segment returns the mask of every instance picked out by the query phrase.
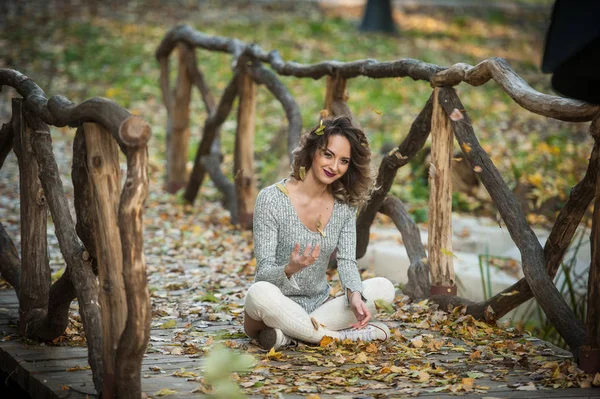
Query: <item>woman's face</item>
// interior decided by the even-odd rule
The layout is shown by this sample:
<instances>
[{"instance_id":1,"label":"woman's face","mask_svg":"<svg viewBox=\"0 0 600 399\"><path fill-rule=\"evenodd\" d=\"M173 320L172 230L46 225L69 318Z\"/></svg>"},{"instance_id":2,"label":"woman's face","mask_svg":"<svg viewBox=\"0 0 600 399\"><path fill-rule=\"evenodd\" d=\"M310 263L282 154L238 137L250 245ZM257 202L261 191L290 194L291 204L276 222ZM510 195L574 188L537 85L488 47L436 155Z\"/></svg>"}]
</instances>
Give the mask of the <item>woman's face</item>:
<instances>
[{"instance_id":1,"label":"woman's face","mask_svg":"<svg viewBox=\"0 0 600 399\"><path fill-rule=\"evenodd\" d=\"M328 140L326 149L317 149L314 155L311 170L314 175L316 180L324 184L331 184L343 176L347 172L350 163L351 147L350 142L343 135L331 135Z\"/></svg>"}]
</instances>

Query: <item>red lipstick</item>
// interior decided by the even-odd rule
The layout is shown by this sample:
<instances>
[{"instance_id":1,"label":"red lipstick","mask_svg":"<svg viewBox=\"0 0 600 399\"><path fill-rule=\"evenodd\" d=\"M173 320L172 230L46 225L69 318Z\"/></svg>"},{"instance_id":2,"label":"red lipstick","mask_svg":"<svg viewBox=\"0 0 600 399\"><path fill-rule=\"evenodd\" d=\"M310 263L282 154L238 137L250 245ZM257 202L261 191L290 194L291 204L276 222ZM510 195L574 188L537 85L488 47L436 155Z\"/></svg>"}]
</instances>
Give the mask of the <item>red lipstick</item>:
<instances>
[{"instance_id":1,"label":"red lipstick","mask_svg":"<svg viewBox=\"0 0 600 399\"><path fill-rule=\"evenodd\" d=\"M326 175L326 176L330 177L334 177L336 175L332 173L331 173L324 169L323 170Z\"/></svg>"}]
</instances>

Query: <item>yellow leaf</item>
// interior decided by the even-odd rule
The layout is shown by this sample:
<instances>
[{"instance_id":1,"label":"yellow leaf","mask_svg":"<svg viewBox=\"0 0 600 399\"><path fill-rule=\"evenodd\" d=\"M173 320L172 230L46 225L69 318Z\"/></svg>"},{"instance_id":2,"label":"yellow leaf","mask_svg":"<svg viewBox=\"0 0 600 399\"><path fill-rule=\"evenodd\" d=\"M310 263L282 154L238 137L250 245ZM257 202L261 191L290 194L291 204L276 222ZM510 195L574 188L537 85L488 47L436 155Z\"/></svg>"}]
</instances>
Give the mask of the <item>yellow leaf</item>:
<instances>
[{"instance_id":1,"label":"yellow leaf","mask_svg":"<svg viewBox=\"0 0 600 399\"><path fill-rule=\"evenodd\" d=\"M382 114L383 113L379 110L375 108L372 108L372 109L377 115L381 116Z\"/></svg>"},{"instance_id":2,"label":"yellow leaf","mask_svg":"<svg viewBox=\"0 0 600 399\"><path fill-rule=\"evenodd\" d=\"M171 319L162 324L159 328L163 329L167 329L176 327L176 320Z\"/></svg>"},{"instance_id":3,"label":"yellow leaf","mask_svg":"<svg viewBox=\"0 0 600 399\"><path fill-rule=\"evenodd\" d=\"M424 344L421 336L416 336L410 340L414 347L419 348L423 347Z\"/></svg>"},{"instance_id":4,"label":"yellow leaf","mask_svg":"<svg viewBox=\"0 0 600 399\"><path fill-rule=\"evenodd\" d=\"M470 145L468 144L470 143L463 143L461 146L463 150L465 153L469 153L472 149Z\"/></svg>"},{"instance_id":5,"label":"yellow leaf","mask_svg":"<svg viewBox=\"0 0 600 399\"><path fill-rule=\"evenodd\" d=\"M301 180L305 180L306 176L306 168L303 166L301 166L298 171L299 172L299 176Z\"/></svg>"},{"instance_id":6,"label":"yellow leaf","mask_svg":"<svg viewBox=\"0 0 600 399\"><path fill-rule=\"evenodd\" d=\"M320 126L316 129L315 134L320 136L324 134L325 124L324 126L323 121L321 118L320 122Z\"/></svg>"},{"instance_id":7,"label":"yellow leaf","mask_svg":"<svg viewBox=\"0 0 600 399\"><path fill-rule=\"evenodd\" d=\"M282 353L280 352L276 352L274 348L271 348L267 355L267 358L270 360L277 360L281 358L282 357Z\"/></svg>"},{"instance_id":8,"label":"yellow leaf","mask_svg":"<svg viewBox=\"0 0 600 399\"><path fill-rule=\"evenodd\" d=\"M170 389L166 388L161 389L161 390L154 393L154 396L159 396L159 397L171 395L175 394L178 392L175 390Z\"/></svg>"},{"instance_id":9,"label":"yellow leaf","mask_svg":"<svg viewBox=\"0 0 600 399\"><path fill-rule=\"evenodd\" d=\"M306 399L320 399L320 396L316 394L308 394L310 395L306 396Z\"/></svg>"},{"instance_id":10,"label":"yellow leaf","mask_svg":"<svg viewBox=\"0 0 600 399\"><path fill-rule=\"evenodd\" d=\"M61 390L66 391L67 391L71 388L67 385L62 385Z\"/></svg>"},{"instance_id":11,"label":"yellow leaf","mask_svg":"<svg viewBox=\"0 0 600 399\"><path fill-rule=\"evenodd\" d=\"M368 357L366 353L365 352L361 352L355 357L354 362L355 363L367 363L368 361Z\"/></svg>"},{"instance_id":12,"label":"yellow leaf","mask_svg":"<svg viewBox=\"0 0 600 399\"><path fill-rule=\"evenodd\" d=\"M527 181L532 185L536 187L540 187L542 183L543 178L540 172L536 172L535 174L527 176Z\"/></svg>"},{"instance_id":13,"label":"yellow leaf","mask_svg":"<svg viewBox=\"0 0 600 399\"><path fill-rule=\"evenodd\" d=\"M287 196L289 196L289 193L286 187L283 185L279 183L276 183L275 186L283 193Z\"/></svg>"},{"instance_id":14,"label":"yellow leaf","mask_svg":"<svg viewBox=\"0 0 600 399\"><path fill-rule=\"evenodd\" d=\"M462 381L463 388L465 391L469 391L473 390L474 380L473 378L463 378Z\"/></svg>"},{"instance_id":15,"label":"yellow leaf","mask_svg":"<svg viewBox=\"0 0 600 399\"><path fill-rule=\"evenodd\" d=\"M444 248L441 248L440 251L443 254L447 256L453 257L458 259L454 253Z\"/></svg>"},{"instance_id":16,"label":"yellow leaf","mask_svg":"<svg viewBox=\"0 0 600 399\"><path fill-rule=\"evenodd\" d=\"M325 347L326 346L335 341L334 340L332 337L328 336L323 336L319 344L321 347Z\"/></svg>"}]
</instances>

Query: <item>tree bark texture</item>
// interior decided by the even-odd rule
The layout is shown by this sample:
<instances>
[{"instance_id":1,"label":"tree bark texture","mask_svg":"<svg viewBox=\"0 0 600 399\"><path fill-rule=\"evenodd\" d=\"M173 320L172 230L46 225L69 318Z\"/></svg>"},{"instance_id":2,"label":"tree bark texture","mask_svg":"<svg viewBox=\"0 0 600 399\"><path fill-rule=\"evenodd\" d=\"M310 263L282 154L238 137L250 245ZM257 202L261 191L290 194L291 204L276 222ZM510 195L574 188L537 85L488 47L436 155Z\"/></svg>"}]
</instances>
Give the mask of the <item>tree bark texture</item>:
<instances>
[{"instance_id":1,"label":"tree bark texture","mask_svg":"<svg viewBox=\"0 0 600 399\"><path fill-rule=\"evenodd\" d=\"M360 128L360 126L352 115L352 113L347 104L347 101L349 97L346 87L347 82L346 79L338 75L339 76L329 76L327 77L325 98L324 109L328 111L329 115L333 117L342 116L347 116L351 119L352 125Z\"/></svg>"},{"instance_id":2,"label":"tree bark texture","mask_svg":"<svg viewBox=\"0 0 600 399\"><path fill-rule=\"evenodd\" d=\"M382 205L381 212L391 218L395 225L401 233L403 242L410 261L410 265L408 271L408 280L402 289L404 294L415 300L428 297L430 292L429 266L425 249L422 243L418 226L412 219L399 199L388 196Z\"/></svg>"},{"instance_id":3,"label":"tree bark texture","mask_svg":"<svg viewBox=\"0 0 600 399\"><path fill-rule=\"evenodd\" d=\"M346 79L362 76L373 78L409 77L415 80L426 80L434 87L458 85L462 81L474 86L479 86L493 78L506 93L522 106L532 112L557 119L569 121L591 121L600 110L600 106L557 96L547 95L534 90L510 68L509 64L503 58L491 58L483 61L474 67L463 63L456 64L448 68L412 59L401 59L393 61L381 62L373 59L359 60L347 62L325 61L308 65L284 61L277 50L267 51L255 44L248 44L236 39L207 35L197 31L188 25L180 25L167 32L155 53L161 65L180 41L194 48L198 47L211 51L230 53L236 58L244 52L250 59L269 64L279 75L306 78L319 79L325 76L339 76Z\"/></svg>"},{"instance_id":4,"label":"tree bark texture","mask_svg":"<svg viewBox=\"0 0 600 399\"><path fill-rule=\"evenodd\" d=\"M205 122L202 137L197 151L193 168L184 194L184 198L188 203L193 204L204 178L206 171L203 165L202 158L210 154L213 142L217 136L221 126L231 111L235 99L238 93L238 73L235 72L233 78L225 89L223 94L215 111L209 115Z\"/></svg>"},{"instance_id":5,"label":"tree bark texture","mask_svg":"<svg viewBox=\"0 0 600 399\"><path fill-rule=\"evenodd\" d=\"M179 51L178 66L178 75L176 85L173 91L166 100L169 104L167 108L168 113L167 130L167 172L165 185L167 192L174 193L185 186L187 182L187 169L186 169L188 146L190 134L189 129L189 118L192 82L188 72L188 61L193 55L193 50L183 43L178 44Z\"/></svg>"},{"instance_id":6,"label":"tree bark texture","mask_svg":"<svg viewBox=\"0 0 600 399\"><path fill-rule=\"evenodd\" d=\"M383 158L379 168L375 185L376 189L374 190L368 203L360 212L357 219L357 244L356 257L361 258L365 255L369 240L370 228L390 189L396 176L398 169L406 164L423 148L431 130L432 97L430 97L421 111L413 122L408 134L399 146L394 149Z\"/></svg>"},{"instance_id":7,"label":"tree bark texture","mask_svg":"<svg viewBox=\"0 0 600 399\"><path fill-rule=\"evenodd\" d=\"M433 96L433 105L431 129L432 142L431 153L431 162L429 170L429 182L430 192L429 203L428 256L432 287L448 287L448 293L452 293L452 288L455 284L455 278L453 265L452 242L452 176L451 167L453 148L453 133L449 118L439 103L439 89L435 88Z\"/></svg>"},{"instance_id":8,"label":"tree bark texture","mask_svg":"<svg viewBox=\"0 0 600 399\"><path fill-rule=\"evenodd\" d=\"M148 154L147 143L150 138L151 132L149 125L140 118L132 117L123 122L120 132L123 141L130 145L127 160L127 178L121 196L119 211L119 222L123 259L123 273L127 298L128 315L124 331L119 342L116 365L116 375L118 398L138 398L142 396L141 385L141 364L149 339L151 318L150 297L147 286L146 267L143 248L143 208L148 192Z\"/></svg>"},{"instance_id":9,"label":"tree bark texture","mask_svg":"<svg viewBox=\"0 0 600 399\"><path fill-rule=\"evenodd\" d=\"M33 138L33 149L35 158L40 166L40 180L44 189L54 224L56 234L62 254L67 266L66 274L71 277L79 302L80 311L88 345L88 360L92 370L95 389L100 393L102 385L102 332L98 294L98 284L89 261L89 255L82 246L77 237L74 223L71 216L58 169L52 151L50 132L35 132ZM28 112L27 106L24 112Z\"/></svg>"},{"instance_id":10,"label":"tree bark texture","mask_svg":"<svg viewBox=\"0 0 600 399\"><path fill-rule=\"evenodd\" d=\"M37 161L33 155L32 140L36 130L49 135L49 128L37 118L24 112L21 99L13 99L12 103L13 115L13 130L15 134L15 148L19 165L21 240L21 275L19 291L20 334L29 338L34 338L36 332L47 314L51 275L48 261L47 238L47 216L48 208L45 195L38 176L40 171Z\"/></svg>"},{"instance_id":11,"label":"tree bark texture","mask_svg":"<svg viewBox=\"0 0 600 399\"><path fill-rule=\"evenodd\" d=\"M256 196L257 195L254 171L254 144L255 132L256 98L257 87L249 74L244 71L238 76L240 99L237 118L234 164L235 181L238 209L238 217L240 225L244 228L251 228Z\"/></svg>"},{"instance_id":12,"label":"tree bark texture","mask_svg":"<svg viewBox=\"0 0 600 399\"><path fill-rule=\"evenodd\" d=\"M451 123L456 137L462 149L465 157L474 169L480 170L479 176L497 208L513 240L521 253L523 270L527 281L538 302L551 322L564 339L576 357L585 335L582 323L577 319L556 288L552 280L548 275L545 265L544 252L535 234L527 223L519 205L497 169L487 154L481 147L476 137L469 119L465 112L463 106L453 88L440 88L439 101L448 115L453 115L454 119ZM461 113L462 118L456 118L456 111Z\"/></svg>"},{"instance_id":13,"label":"tree bark texture","mask_svg":"<svg viewBox=\"0 0 600 399\"><path fill-rule=\"evenodd\" d=\"M102 126L94 123L84 123L85 140L86 144L88 172L94 200L94 207L97 218L94 232L98 266L99 300L102 319L102 335L104 368L102 393L111 399L115 392L115 360L118 343L124 328L127 312L122 266L123 258L117 216L120 194L120 170L118 148L117 143Z\"/></svg>"}]
</instances>

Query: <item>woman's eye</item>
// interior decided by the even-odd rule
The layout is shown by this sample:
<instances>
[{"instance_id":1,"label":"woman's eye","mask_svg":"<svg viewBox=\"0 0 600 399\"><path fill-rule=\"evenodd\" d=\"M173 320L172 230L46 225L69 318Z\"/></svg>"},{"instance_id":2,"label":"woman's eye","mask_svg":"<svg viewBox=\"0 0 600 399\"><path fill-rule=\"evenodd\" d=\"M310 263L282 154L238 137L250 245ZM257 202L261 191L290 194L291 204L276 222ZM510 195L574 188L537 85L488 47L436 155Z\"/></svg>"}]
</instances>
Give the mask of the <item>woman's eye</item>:
<instances>
[{"instance_id":1,"label":"woman's eye","mask_svg":"<svg viewBox=\"0 0 600 399\"><path fill-rule=\"evenodd\" d=\"M324 155L326 158L331 158L332 154L331 156L331 153L325 152Z\"/></svg>"},{"instance_id":2,"label":"woman's eye","mask_svg":"<svg viewBox=\"0 0 600 399\"><path fill-rule=\"evenodd\" d=\"M342 163L345 165L349 164L349 160L342 160Z\"/></svg>"}]
</instances>

